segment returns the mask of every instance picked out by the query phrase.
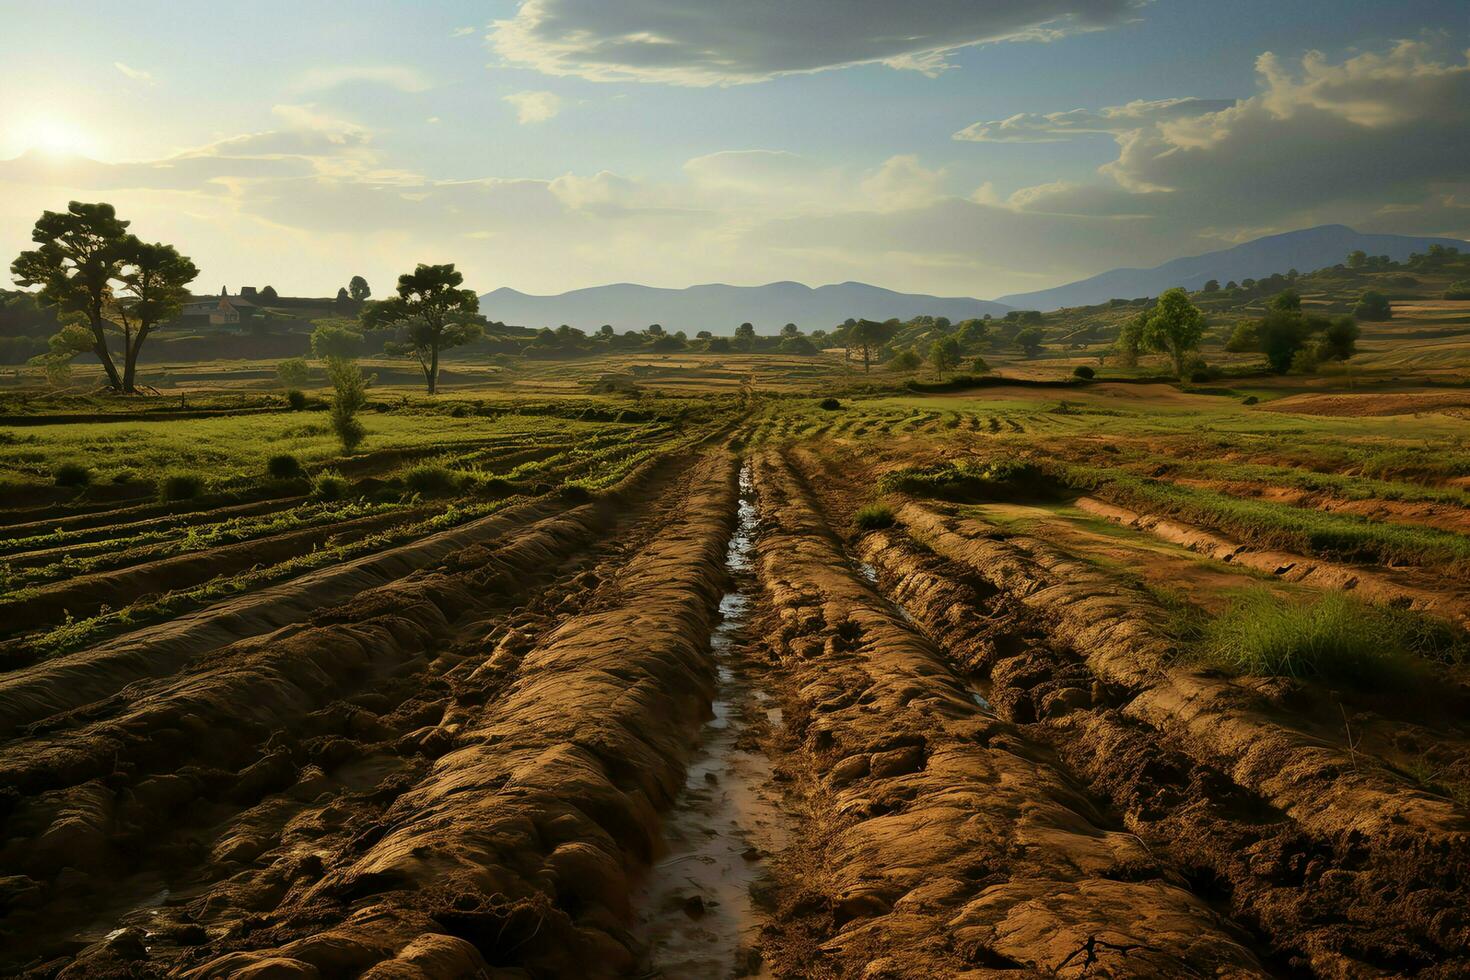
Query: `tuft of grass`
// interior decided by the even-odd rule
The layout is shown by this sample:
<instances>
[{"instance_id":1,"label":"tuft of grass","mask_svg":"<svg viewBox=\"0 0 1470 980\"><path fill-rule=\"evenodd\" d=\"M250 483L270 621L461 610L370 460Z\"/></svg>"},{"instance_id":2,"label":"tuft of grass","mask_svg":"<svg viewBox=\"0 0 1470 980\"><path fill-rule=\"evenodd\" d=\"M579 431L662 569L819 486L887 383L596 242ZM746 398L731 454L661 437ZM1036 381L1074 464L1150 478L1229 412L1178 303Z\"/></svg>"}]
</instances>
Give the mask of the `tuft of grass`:
<instances>
[{"instance_id":1,"label":"tuft of grass","mask_svg":"<svg viewBox=\"0 0 1470 980\"><path fill-rule=\"evenodd\" d=\"M452 491L458 486L458 480L455 474L445 466L428 463L422 463L407 468L400 473L400 478L406 487L415 492L423 494L444 493Z\"/></svg>"},{"instance_id":2,"label":"tuft of grass","mask_svg":"<svg viewBox=\"0 0 1470 980\"><path fill-rule=\"evenodd\" d=\"M291 479L301 476L303 471L300 461L294 456L289 454L280 454L270 457L267 463L267 474L274 479Z\"/></svg>"},{"instance_id":3,"label":"tuft of grass","mask_svg":"<svg viewBox=\"0 0 1470 980\"><path fill-rule=\"evenodd\" d=\"M65 487L86 487L91 481L91 473L89 468L82 464L74 462L64 462L55 467L53 474L56 486Z\"/></svg>"},{"instance_id":4,"label":"tuft of grass","mask_svg":"<svg viewBox=\"0 0 1470 980\"><path fill-rule=\"evenodd\" d=\"M204 491L205 481L199 474L186 471L175 471L164 475L159 484L159 497L164 502L182 501L197 498Z\"/></svg>"},{"instance_id":5,"label":"tuft of grass","mask_svg":"<svg viewBox=\"0 0 1470 980\"><path fill-rule=\"evenodd\" d=\"M311 496L316 499L323 500L341 500L350 493L351 484L334 470L324 470L312 478L312 487Z\"/></svg>"},{"instance_id":6,"label":"tuft of grass","mask_svg":"<svg viewBox=\"0 0 1470 980\"><path fill-rule=\"evenodd\" d=\"M865 506L856 513L854 521L857 528L864 531L877 530L892 527L896 522L896 518L892 510L886 504L874 503Z\"/></svg>"},{"instance_id":7,"label":"tuft of grass","mask_svg":"<svg viewBox=\"0 0 1470 980\"><path fill-rule=\"evenodd\" d=\"M1377 608L1340 593L1328 593L1309 601L1284 600L1263 589L1246 593L1224 613L1202 625L1195 648L1196 660L1234 673L1316 680L1364 689L1404 689L1422 675L1423 659L1458 659L1463 653L1463 641L1450 629L1413 612Z\"/></svg>"}]
</instances>

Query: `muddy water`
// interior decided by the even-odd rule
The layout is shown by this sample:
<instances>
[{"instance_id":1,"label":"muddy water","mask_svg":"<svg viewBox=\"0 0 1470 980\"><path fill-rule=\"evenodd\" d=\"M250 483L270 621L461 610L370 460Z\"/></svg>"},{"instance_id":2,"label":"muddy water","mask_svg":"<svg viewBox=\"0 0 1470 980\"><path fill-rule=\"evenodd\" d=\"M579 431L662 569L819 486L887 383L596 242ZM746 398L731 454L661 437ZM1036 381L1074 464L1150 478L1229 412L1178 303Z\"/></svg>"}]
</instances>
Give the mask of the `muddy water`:
<instances>
[{"instance_id":1,"label":"muddy water","mask_svg":"<svg viewBox=\"0 0 1470 980\"><path fill-rule=\"evenodd\" d=\"M765 729L782 724L781 712L750 670L744 651L751 606L756 587L752 563L757 512L748 469L742 472L738 525L727 550L727 566L734 584L721 603L722 619L711 640L720 678L711 720L705 726L680 799L664 824L665 852L653 867L634 900L639 914L637 932L648 948L649 975L670 978L768 977L759 954L759 934L763 919L759 901L768 857L786 845L789 829L767 757L759 750L758 737Z\"/></svg>"}]
</instances>

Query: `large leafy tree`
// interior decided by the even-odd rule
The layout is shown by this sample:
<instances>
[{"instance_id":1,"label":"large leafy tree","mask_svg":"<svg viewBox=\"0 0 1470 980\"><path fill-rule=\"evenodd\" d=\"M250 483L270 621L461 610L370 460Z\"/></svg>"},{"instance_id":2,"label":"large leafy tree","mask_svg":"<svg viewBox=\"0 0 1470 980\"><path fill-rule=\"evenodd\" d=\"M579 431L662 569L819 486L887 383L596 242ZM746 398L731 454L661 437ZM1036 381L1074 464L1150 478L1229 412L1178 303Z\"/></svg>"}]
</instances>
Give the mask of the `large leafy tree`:
<instances>
[{"instance_id":1,"label":"large leafy tree","mask_svg":"<svg viewBox=\"0 0 1470 980\"><path fill-rule=\"evenodd\" d=\"M144 242L127 231L129 222L118 219L112 204L70 202L66 212L45 211L33 229L32 240L41 247L19 254L10 271L22 286L39 286L39 302L56 308L65 316L80 317L90 335L90 342L76 329L63 330L51 342L53 357L68 357L89 350L97 356L113 390L134 393L138 356L148 335L159 324L177 317L188 294L187 285L199 275L194 263L168 244ZM109 346L108 329L121 331L123 367L120 372Z\"/></svg>"},{"instance_id":2,"label":"large leafy tree","mask_svg":"<svg viewBox=\"0 0 1470 980\"><path fill-rule=\"evenodd\" d=\"M1177 377L1183 379L1190 354L1198 349L1204 331L1205 317L1201 310L1190 301L1188 293L1182 288L1174 287L1161 294L1143 325L1142 340L1151 348L1166 354L1170 357Z\"/></svg>"},{"instance_id":3,"label":"large leafy tree","mask_svg":"<svg viewBox=\"0 0 1470 980\"><path fill-rule=\"evenodd\" d=\"M17 283L25 287L39 286L38 300L41 304L57 308L59 312L81 314L90 330L92 339L91 350L97 355L113 389L122 390L122 378L107 347L106 315L113 298L113 284L121 272L123 257L121 249L128 236L128 222L118 219L113 205L103 203L91 204L72 201L65 212L44 211L33 228L32 239L40 248L21 252L11 265L11 272Z\"/></svg>"},{"instance_id":4,"label":"large leafy tree","mask_svg":"<svg viewBox=\"0 0 1470 980\"><path fill-rule=\"evenodd\" d=\"M124 340L123 392L134 392L138 355L149 333L160 323L165 323L177 317L189 295L188 286L198 275L198 269L190 259L182 255L172 246L162 243L147 243L129 235L121 247L123 266L118 278L125 287L126 295L116 302L116 321L122 328Z\"/></svg>"},{"instance_id":5,"label":"large leafy tree","mask_svg":"<svg viewBox=\"0 0 1470 980\"><path fill-rule=\"evenodd\" d=\"M877 357L878 351L893 338L900 326L897 320L882 322L863 319L846 321L842 329L845 336L845 345L850 357L853 350L859 352L863 362L865 374L869 372L871 363Z\"/></svg>"},{"instance_id":6,"label":"large leafy tree","mask_svg":"<svg viewBox=\"0 0 1470 980\"><path fill-rule=\"evenodd\" d=\"M478 298L472 290L462 288L463 276L452 264L436 265L419 264L413 272L399 277L395 296L366 308L361 317L366 329L403 329L406 340L385 345L386 353L416 358L424 374L429 395L436 394L441 352L473 341L483 335L483 321L478 315Z\"/></svg>"},{"instance_id":7,"label":"large leafy tree","mask_svg":"<svg viewBox=\"0 0 1470 980\"><path fill-rule=\"evenodd\" d=\"M354 275L351 279L347 288L348 293L351 299L359 301L365 301L370 297L371 291L368 283L361 275Z\"/></svg>"}]
</instances>

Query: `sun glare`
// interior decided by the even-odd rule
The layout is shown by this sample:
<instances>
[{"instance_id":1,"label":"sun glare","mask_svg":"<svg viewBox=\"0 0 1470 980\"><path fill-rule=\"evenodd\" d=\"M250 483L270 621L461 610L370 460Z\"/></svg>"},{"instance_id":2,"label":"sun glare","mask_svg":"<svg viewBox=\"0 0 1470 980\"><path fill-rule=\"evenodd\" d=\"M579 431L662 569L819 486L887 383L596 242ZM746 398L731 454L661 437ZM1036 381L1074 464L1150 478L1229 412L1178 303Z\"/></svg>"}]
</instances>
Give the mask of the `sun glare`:
<instances>
[{"instance_id":1,"label":"sun glare","mask_svg":"<svg viewBox=\"0 0 1470 980\"><path fill-rule=\"evenodd\" d=\"M83 128L62 117L46 116L25 121L16 128L13 140L21 148L53 155L94 155L96 150L95 143Z\"/></svg>"}]
</instances>

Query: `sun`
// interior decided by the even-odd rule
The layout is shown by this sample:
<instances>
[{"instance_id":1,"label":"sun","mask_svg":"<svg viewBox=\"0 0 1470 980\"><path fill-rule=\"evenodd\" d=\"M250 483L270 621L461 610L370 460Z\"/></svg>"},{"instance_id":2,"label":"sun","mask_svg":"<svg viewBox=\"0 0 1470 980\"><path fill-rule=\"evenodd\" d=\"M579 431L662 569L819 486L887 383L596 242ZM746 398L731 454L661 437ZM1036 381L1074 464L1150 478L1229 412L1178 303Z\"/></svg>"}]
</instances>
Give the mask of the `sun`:
<instances>
[{"instance_id":1,"label":"sun","mask_svg":"<svg viewBox=\"0 0 1470 980\"><path fill-rule=\"evenodd\" d=\"M97 146L85 129L60 116L44 116L27 120L17 127L14 134L14 142L24 148L51 155L89 155L94 154Z\"/></svg>"}]
</instances>

